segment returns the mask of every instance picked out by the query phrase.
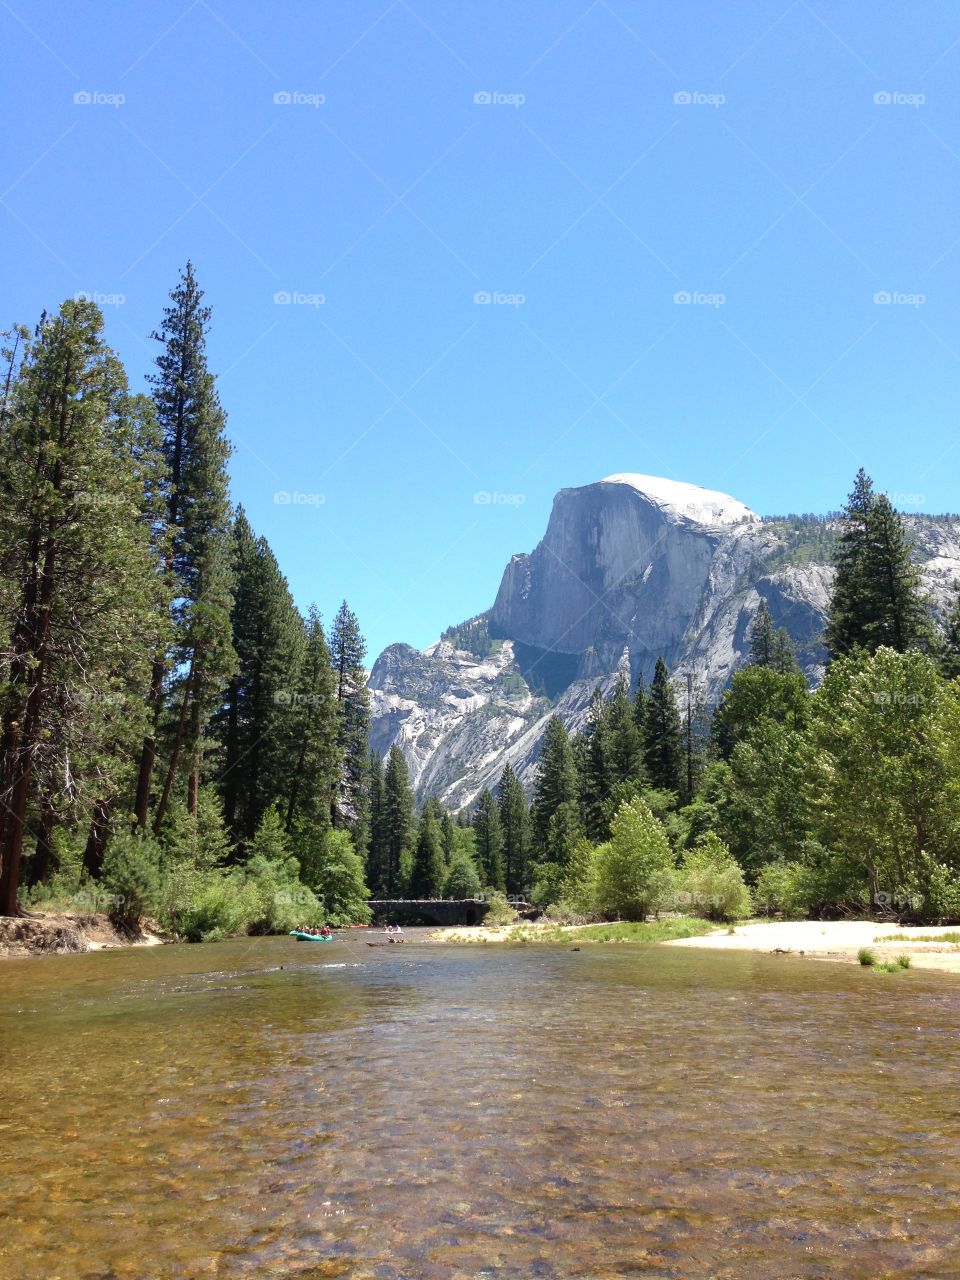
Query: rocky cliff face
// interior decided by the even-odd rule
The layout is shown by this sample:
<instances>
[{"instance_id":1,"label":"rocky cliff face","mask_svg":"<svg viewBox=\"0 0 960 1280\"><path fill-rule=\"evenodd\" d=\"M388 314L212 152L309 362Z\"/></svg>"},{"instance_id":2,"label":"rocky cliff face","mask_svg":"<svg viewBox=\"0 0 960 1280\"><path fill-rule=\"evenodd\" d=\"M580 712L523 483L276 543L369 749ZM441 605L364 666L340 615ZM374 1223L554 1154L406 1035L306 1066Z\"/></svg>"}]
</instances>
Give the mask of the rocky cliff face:
<instances>
[{"instance_id":1,"label":"rocky cliff face","mask_svg":"<svg viewBox=\"0 0 960 1280\"><path fill-rule=\"evenodd\" d=\"M483 787L494 785L508 759L526 784L532 783L541 735L550 714L558 713L572 731L583 726L595 685L612 688L620 672L649 680L661 654L675 675L694 674L708 702L714 702L746 655L750 625L762 597L777 624L789 630L811 683L819 680L825 655L818 638L824 624L832 579L829 527L796 521L766 522L730 496L677 482L630 474L558 493L544 538L532 553L512 557L491 610L472 625L421 652L401 643L383 651L369 678L373 706L372 749L385 753L394 742L404 751L419 795L436 794L453 809L469 804ZM928 589L942 607L960 575L960 522L910 518Z\"/></svg>"}]
</instances>

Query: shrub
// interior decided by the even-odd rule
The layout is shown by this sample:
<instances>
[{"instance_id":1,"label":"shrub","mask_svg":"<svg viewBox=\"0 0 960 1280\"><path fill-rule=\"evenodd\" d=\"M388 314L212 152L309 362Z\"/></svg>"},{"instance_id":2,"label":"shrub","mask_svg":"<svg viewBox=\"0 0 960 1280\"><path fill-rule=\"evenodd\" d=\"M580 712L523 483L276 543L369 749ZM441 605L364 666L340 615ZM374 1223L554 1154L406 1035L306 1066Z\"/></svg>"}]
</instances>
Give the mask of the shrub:
<instances>
[{"instance_id":1,"label":"shrub","mask_svg":"<svg viewBox=\"0 0 960 1280\"><path fill-rule=\"evenodd\" d=\"M695 847L685 853L680 878L681 889L685 897L683 909L689 908L692 914L710 919L727 921L746 918L751 914L752 904L750 892L744 882L743 873L726 846L714 832L708 832Z\"/></svg>"},{"instance_id":2,"label":"shrub","mask_svg":"<svg viewBox=\"0 0 960 1280\"><path fill-rule=\"evenodd\" d=\"M100 884L109 896L109 916L116 926L129 930L136 929L143 917L155 913L161 900L160 857L160 845L149 836L137 835L123 829L112 837L106 851Z\"/></svg>"},{"instance_id":3,"label":"shrub","mask_svg":"<svg viewBox=\"0 0 960 1280\"><path fill-rule=\"evenodd\" d=\"M876 957L874 952L868 947L862 947L858 950L857 959L861 966L868 967L874 966L876 962Z\"/></svg>"}]
</instances>

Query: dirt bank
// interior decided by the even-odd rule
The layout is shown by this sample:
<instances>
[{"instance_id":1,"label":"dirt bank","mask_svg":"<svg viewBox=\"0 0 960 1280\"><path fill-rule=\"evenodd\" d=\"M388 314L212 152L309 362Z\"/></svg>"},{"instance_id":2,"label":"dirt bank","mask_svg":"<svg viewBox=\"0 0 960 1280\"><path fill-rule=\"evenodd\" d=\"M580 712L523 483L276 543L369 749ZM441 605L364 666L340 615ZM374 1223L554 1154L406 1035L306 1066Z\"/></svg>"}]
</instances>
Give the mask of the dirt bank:
<instances>
[{"instance_id":1,"label":"dirt bank","mask_svg":"<svg viewBox=\"0 0 960 1280\"><path fill-rule=\"evenodd\" d=\"M149 927L131 935L116 929L105 914L86 912L65 913L55 912L37 912L21 917L0 917L0 957L40 954L75 953L123 947L157 945L164 940Z\"/></svg>"}]
</instances>

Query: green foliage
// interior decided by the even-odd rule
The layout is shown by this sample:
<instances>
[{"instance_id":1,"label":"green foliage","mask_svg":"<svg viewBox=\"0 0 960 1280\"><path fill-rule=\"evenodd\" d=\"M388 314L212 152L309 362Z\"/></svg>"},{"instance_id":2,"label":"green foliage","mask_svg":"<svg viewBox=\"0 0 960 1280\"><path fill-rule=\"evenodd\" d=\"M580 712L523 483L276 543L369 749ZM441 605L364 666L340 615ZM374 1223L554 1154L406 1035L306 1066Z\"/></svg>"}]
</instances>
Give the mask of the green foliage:
<instances>
[{"instance_id":1,"label":"green foliage","mask_svg":"<svg viewBox=\"0 0 960 1280\"><path fill-rule=\"evenodd\" d=\"M844 513L826 640L834 655L845 655L860 647L872 653L879 647L889 647L901 652L931 644L932 636L928 604L921 591L920 574L911 557L912 547L902 520L885 495L875 495L871 481L861 467Z\"/></svg>"},{"instance_id":2,"label":"green foliage","mask_svg":"<svg viewBox=\"0 0 960 1280\"><path fill-rule=\"evenodd\" d=\"M448 642L456 649L467 652L480 659L488 657L496 643L490 636L487 615L482 614L457 625L446 628L441 635L441 639Z\"/></svg>"},{"instance_id":3,"label":"green foliage","mask_svg":"<svg viewBox=\"0 0 960 1280\"><path fill-rule=\"evenodd\" d=\"M857 959L861 966L870 967L876 965L876 957L874 952L868 947L862 947L858 950Z\"/></svg>"},{"instance_id":4,"label":"green foliage","mask_svg":"<svg viewBox=\"0 0 960 1280\"><path fill-rule=\"evenodd\" d=\"M411 854L414 834L413 797L406 761L398 746L394 745L390 748L385 771L381 812L377 830L371 832L371 841L378 850L381 865L378 892L395 898L407 885L412 868Z\"/></svg>"},{"instance_id":5,"label":"green foliage","mask_svg":"<svg viewBox=\"0 0 960 1280\"><path fill-rule=\"evenodd\" d=\"M503 836L498 805L491 792L485 788L478 797L473 819L474 844L478 861L486 884L498 889L505 889L505 878L503 862Z\"/></svg>"},{"instance_id":6,"label":"green foliage","mask_svg":"<svg viewBox=\"0 0 960 1280\"><path fill-rule=\"evenodd\" d=\"M611 825L611 840L596 850L596 907L601 914L641 921L650 913L658 911L671 895L674 887L673 858L665 829L641 799L622 806Z\"/></svg>"},{"instance_id":7,"label":"green foliage","mask_svg":"<svg viewBox=\"0 0 960 1280\"><path fill-rule=\"evenodd\" d=\"M488 890L485 895L489 908L484 918L484 924L493 927L511 923L517 919L516 909L508 902L505 894L498 890Z\"/></svg>"},{"instance_id":8,"label":"green foliage","mask_svg":"<svg viewBox=\"0 0 960 1280\"><path fill-rule=\"evenodd\" d=\"M144 917L155 914L160 901L160 845L150 837L132 834L125 830L113 836L109 843L104 861L101 884L110 899L109 916L115 924L128 929L135 929Z\"/></svg>"},{"instance_id":9,"label":"green foliage","mask_svg":"<svg viewBox=\"0 0 960 1280\"><path fill-rule=\"evenodd\" d=\"M548 841L551 818L562 804L577 805L579 796L579 782L567 730L559 718L554 716L549 720L544 734L531 814L531 819L535 838L542 857L548 856Z\"/></svg>"},{"instance_id":10,"label":"green foliage","mask_svg":"<svg viewBox=\"0 0 960 1280\"><path fill-rule=\"evenodd\" d=\"M655 672L646 703L645 720L645 764L652 788L678 793L684 789L684 774L680 716L674 691L665 662L662 657L657 660Z\"/></svg>"},{"instance_id":11,"label":"green foliage","mask_svg":"<svg viewBox=\"0 0 960 1280\"><path fill-rule=\"evenodd\" d=\"M502 838L502 852L506 890L511 894L520 894L528 888L528 867L530 836L530 822L528 809L521 785L509 762L504 767L497 789L498 809Z\"/></svg>"},{"instance_id":12,"label":"green foliage","mask_svg":"<svg viewBox=\"0 0 960 1280\"><path fill-rule=\"evenodd\" d=\"M439 898L442 894L447 871L443 854L442 833L433 815L427 810L421 819L409 882L408 893L409 897L422 899Z\"/></svg>"},{"instance_id":13,"label":"green foliage","mask_svg":"<svg viewBox=\"0 0 960 1280\"><path fill-rule=\"evenodd\" d=\"M304 867L304 879L316 894L328 923L337 926L354 923L368 923L372 917L367 904L369 892L365 883L363 862L355 850L349 833L342 830L325 829L320 838L318 854L311 858L309 875Z\"/></svg>"},{"instance_id":14,"label":"green foliage","mask_svg":"<svg viewBox=\"0 0 960 1280\"><path fill-rule=\"evenodd\" d=\"M338 727L337 743L340 765L339 784L334 792L332 815L334 825L348 827L358 848L366 848L367 830L366 796L363 786L367 767L370 703L364 659L366 647L356 616L343 601L333 623L330 642Z\"/></svg>"},{"instance_id":15,"label":"green foliage","mask_svg":"<svg viewBox=\"0 0 960 1280\"><path fill-rule=\"evenodd\" d=\"M712 920L727 921L748 918L752 910L751 894L744 881L743 871L733 858L728 848L714 832L707 832L695 847L684 854L680 876L680 886L683 897L683 909Z\"/></svg>"},{"instance_id":16,"label":"green foliage","mask_svg":"<svg viewBox=\"0 0 960 1280\"><path fill-rule=\"evenodd\" d=\"M456 899L478 898L481 891L481 881L474 859L464 849L453 852L443 889L444 897ZM493 885L494 890L503 887Z\"/></svg>"}]
</instances>

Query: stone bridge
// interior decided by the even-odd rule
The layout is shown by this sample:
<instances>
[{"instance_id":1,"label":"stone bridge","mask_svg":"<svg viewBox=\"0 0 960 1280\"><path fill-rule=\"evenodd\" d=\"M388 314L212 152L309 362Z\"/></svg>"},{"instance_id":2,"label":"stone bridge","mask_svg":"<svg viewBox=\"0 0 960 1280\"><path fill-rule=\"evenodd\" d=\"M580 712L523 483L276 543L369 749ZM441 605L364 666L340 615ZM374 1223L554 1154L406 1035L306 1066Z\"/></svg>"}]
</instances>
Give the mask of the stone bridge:
<instances>
[{"instance_id":1,"label":"stone bridge","mask_svg":"<svg viewBox=\"0 0 960 1280\"><path fill-rule=\"evenodd\" d=\"M489 909L489 903L480 899L452 900L433 899L403 900L375 900L368 901L375 923L390 922L411 927L419 925L454 926L473 926L481 924Z\"/></svg>"}]
</instances>

